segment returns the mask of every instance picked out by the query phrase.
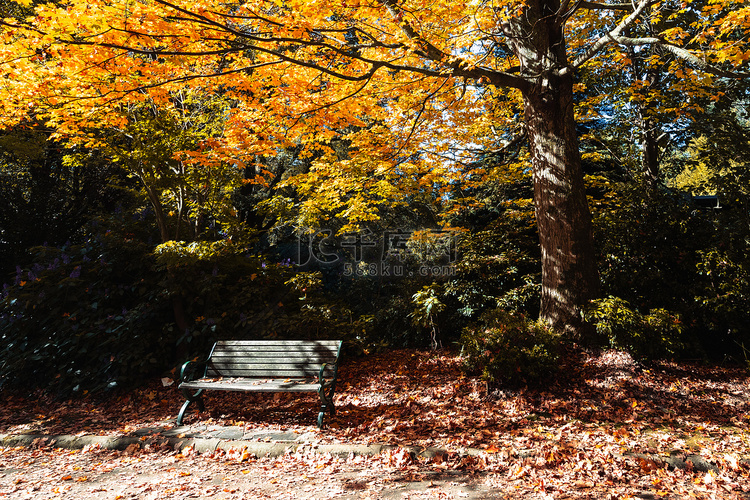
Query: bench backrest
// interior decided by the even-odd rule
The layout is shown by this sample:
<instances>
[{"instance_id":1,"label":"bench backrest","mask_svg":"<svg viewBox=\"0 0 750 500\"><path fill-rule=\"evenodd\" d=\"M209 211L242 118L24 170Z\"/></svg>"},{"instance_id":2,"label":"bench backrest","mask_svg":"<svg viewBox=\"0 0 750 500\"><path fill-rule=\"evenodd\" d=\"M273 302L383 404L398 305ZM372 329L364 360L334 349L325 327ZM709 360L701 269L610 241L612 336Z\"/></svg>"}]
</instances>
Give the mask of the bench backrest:
<instances>
[{"instance_id":1,"label":"bench backrest","mask_svg":"<svg viewBox=\"0 0 750 500\"><path fill-rule=\"evenodd\" d=\"M312 378L318 376L322 364L327 363L333 365L337 363L342 341L294 341L290 340L282 341L262 340L256 341L237 340L233 341L219 341L214 345L206 371L206 377L283 378Z\"/></svg>"}]
</instances>

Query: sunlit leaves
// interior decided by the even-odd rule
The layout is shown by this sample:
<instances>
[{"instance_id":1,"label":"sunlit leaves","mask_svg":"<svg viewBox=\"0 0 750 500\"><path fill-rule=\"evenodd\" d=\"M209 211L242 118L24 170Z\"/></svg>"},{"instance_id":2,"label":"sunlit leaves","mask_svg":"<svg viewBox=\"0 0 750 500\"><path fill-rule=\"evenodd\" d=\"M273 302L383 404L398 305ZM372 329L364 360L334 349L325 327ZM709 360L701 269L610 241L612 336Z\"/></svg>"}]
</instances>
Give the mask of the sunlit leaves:
<instances>
[{"instance_id":1,"label":"sunlit leaves","mask_svg":"<svg viewBox=\"0 0 750 500\"><path fill-rule=\"evenodd\" d=\"M363 221L376 216L372 206L397 194L435 188L458 173L483 150L496 148L513 137L520 121L518 96L506 97L479 80L453 79L454 71L511 70L519 63L508 48L502 23L519 14L512 3L481 4L406 2L393 9L371 1L266 2L258 0L220 8L212 2L130 2L108 0L93 2L72 2L63 7L39 6L29 28L5 31L4 60L5 117L20 121L28 112L47 117L60 136L72 137L93 148L97 143L90 130L96 127L123 129L126 119L118 110L129 106L168 106L173 95L188 86L222 94L236 102L222 132L222 144L183 155L195 165L224 163L240 166L252 165L254 155L269 155L283 147L327 142L354 125L362 135L353 158L319 160L308 181L295 181L320 211ZM676 93L689 92L699 100L708 97L714 81L662 52L646 52L646 45L632 52L613 45L603 56L589 61L586 71L592 78L579 84L591 97L581 103L579 116L588 121L607 111L602 102L608 94L622 100L624 109L635 104L655 116L679 116L702 109L699 104L672 104L645 74L653 70L675 76L670 83ZM655 4L634 26L630 36L651 35L656 29L664 41L682 45L709 58L709 62L744 68L750 55L742 40L748 29L748 7L712 2L694 2L675 12L667 2ZM628 11L581 8L571 14L568 24L571 59L619 22ZM367 185L375 196L345 195L347 202L312 187L314 182L342 175L334 186L355 194L355 179L366 179L368 172L392 172ZM368 131L375 122L389 131L388 140L377 141ZM407 183L388 187L404 171Z\"/></svg>"}]
</instances>

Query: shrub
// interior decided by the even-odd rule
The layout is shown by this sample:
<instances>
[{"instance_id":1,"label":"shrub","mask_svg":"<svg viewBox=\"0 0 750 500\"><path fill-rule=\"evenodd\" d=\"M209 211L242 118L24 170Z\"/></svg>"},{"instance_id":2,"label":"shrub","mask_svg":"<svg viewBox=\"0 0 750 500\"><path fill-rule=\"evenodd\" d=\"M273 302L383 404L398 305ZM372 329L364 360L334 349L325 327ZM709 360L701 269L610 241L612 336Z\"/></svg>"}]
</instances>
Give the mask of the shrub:
<instances>
[{"instance_id":1,"label":"shrub","mask_svg":"<svg viewBox=\"0 0 750 500\"><path fill-rule=\"evenodd\" d=\"M650 359L667 356L674 356L683 348L682 335L682 324L679 316L665 309L659 308L652 309L645 315L636 310L626 301L620 298L610 297L593 301L585 313L586 320L595 325L597 333L609 339L611 347L626 349L635 357L645 359Z\"/></svg>"},{"instance_id":2,"label":"shrub","mask_svg":"<svg viewBox=\"0 0 750 500\"><path fill-rule=\"evenodd\" d=\"M479 323L464 329L461 339L465 368L471 373L480 373L483 378L494 385L506 385L517 386L525 384L533 385L543 382L557 371L560 354L560 336L540 322L530 320L519 314L514 314L498 309L488 311L481 316Z\"/></svg>"},{"instance_id":3,"label":"shrub","mask_svg":"<svg viewBox=\"0 0 750 500\"><path fill-rule=\"evenodd\" d=\"M704 347L713 356L725 356L727 352L750 365L748 350L750 346L750 262L745 247L734 250L710 249L699 253L701 259L697 266L697 271L702 280L702 287L696 290L694 299L696 306L693 311L693 320L711 332L710 338Z\"/></svg>"},{"instance_id":4,"label":"shrub","mask_svg":"<svg viewBox=\"0 0 750 500\"><path fill-rule=\"evenodd\" d=\"M338 308L321 302L315 275L295 274L291 263L249 254L244 248L222 241L185 244L173 242L154 248L135 221L123 221L123 213L109 220L89 223L82 243L38 248L31 268L18 268L14 282L4 285L0 297L0 383L7 387L45 387L59 394L77 394L123 385L137 385L153 375L163 373L195 355L203 355L217 338L325 338L329 335L339 337L350 332L350 315ZM187 327L177 327L178 312Z\"/></svg>"},{"instance_id":5,"label":"shrub","mask_svg":"<svg viewBox=\"0 0 750 500\"><path fill-rule=\"evenodd\" d=\"M173 340L163 335L162 326L169 313L169 302L156 286L149 246L109 231L93 234L84 244L37 248L34 264L30 269L18 268L15 283L6 287L0 297L0 378L4 385L47 387L59 393L78 393L115 386L125 382L132 383L160 370L166 361L173 358Z\"/></svg>"},{"instance_id":6,"label":"shrub","mask_svg":"<svg viewBox=\"0 0 750 500\"><path fill-rule=\"evenodd\" d=\"M540 255L535 223L531 213L513 213L509 210L503 218L496 219L481 230L467 233L462 239L459 246L460 257L456 263L456 275L445 283L445 295L458 303L457 313L466 318L477 319L485 311L498 308L532 316L537 316L540 298Z\"/></svg>"},{"instance_id":7,"label":"shrub","mask_svg":"<svg viewBox=\"0 0 750 500\"><path fill-rule=\"evenodd\" d=\"M412 301L414 305L414 310L409 315L414 326L421 327L429 329L431 337L431 348L436 349L439 345L437 336L438 332L434 319L439 313L445 309L445 304L441 301L435 289L439 291L439 287L434 285L430 286L426 286L412 296Z\"/></svg>"}]
</instances>

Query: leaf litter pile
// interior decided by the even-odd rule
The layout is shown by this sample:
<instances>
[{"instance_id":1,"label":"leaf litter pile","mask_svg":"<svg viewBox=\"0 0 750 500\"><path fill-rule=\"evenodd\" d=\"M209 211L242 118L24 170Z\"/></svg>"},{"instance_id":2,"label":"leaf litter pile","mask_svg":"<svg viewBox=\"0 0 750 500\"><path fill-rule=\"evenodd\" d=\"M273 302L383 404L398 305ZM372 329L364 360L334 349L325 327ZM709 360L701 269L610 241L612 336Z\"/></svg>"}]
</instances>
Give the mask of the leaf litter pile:
<instances>
[{"instance_id":1,"label":"leaf litter pile","mask_svg":"<svg viewBox=\"0 0 750 500\"><path fill-rule=\"evenodd\" d=\"M401 350L346 360L340 368L335 417L326 416L327 427L320 432L315 426L318 407L316 394L263 394L208 392L205 413L189 413L185 424L240 426L247 430L270 430L315 434L319 444L354 444L387 443L395 446L381 455L342 458L306 451L275 458L255 457L239 448L200 454L167 446L134 445L120 452L90 446L81 451L52 448L43 440L31 448L0 448L0 494L16 498L190 498L503 498L520 495L531 498L750 498L750 390L747 372L738 368L667 362L642 365L618 350L580 356L569 362L565 373L544 389L491 390L480 379L462 374L460 357L444 351ZM46 394L4 394L5 405L0 410L0 433L24 433L126 436L147 428L171 429L183 398L165 378L133 391L59 401ZM413 447L434 452L415 455Z\"/></svg>"}]
</instances>

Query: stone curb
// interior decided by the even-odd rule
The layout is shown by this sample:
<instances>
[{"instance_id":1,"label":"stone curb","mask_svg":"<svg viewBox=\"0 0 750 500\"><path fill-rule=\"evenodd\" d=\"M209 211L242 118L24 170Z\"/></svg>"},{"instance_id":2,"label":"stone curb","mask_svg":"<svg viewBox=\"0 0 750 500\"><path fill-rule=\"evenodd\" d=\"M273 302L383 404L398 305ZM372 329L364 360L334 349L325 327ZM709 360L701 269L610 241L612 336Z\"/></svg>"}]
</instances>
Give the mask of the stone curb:
<instances>
[{"instance_id":1,"label":"stone curb","mask_svg":"<svg viewBox=\"0 0 750 500\"><path fill-rule=\"evenodd\" d=\"M202 438L185 438L157 436L144 437L124 436L120 437L87 435L82 436L66 435L18 434L0 435L0 447L38 446L43 445L72 450L93 446L113 450L124 450L133 445L169 446L177 451L191 447L198 453L212 452L218 449L227 450L233 449L246 450L257 457L269 457L273 458L297 452L302 453L328 454L343 458L350 456L374 456L394 449L403 448L413 455L430 459L436 456L447 455L448 451L438 448L425 448L414 446L404 446L380 444L361 445L329 444L319 444L292 442L264 442L236 439ZM461 455L478 455L484 451L479 449L465 449Z\"/></svg>"},{"instance_id":2,"label":"stone curb","mask_svg":"<svg viewBox=\"0 0 750 500\"><path fill-rule=\"evenodd\" d=\"M27 447L46 446L75 450L90 446L122 451L133 445L143 446L148 445L160 447L167 446L177 451L192 447L196 453L209 453L218 450L244 450L258 458L268 457L274 458L294 453L328 454L341 458L352 456L373 456L399 448L406 449L412 456L432 459L437 456L447 456L449 451L439 448L428 448L381 444L360 445L356 444L318 444L302 442L274 442L237 439L225 439L213 437L173 437L157 435L139 436L54 435L34 434L0 434L0 447L9 448L23 446ZM651 460L656 464L681 469L690 468L702 472L718 472L717 466L697 455L664 457L630 452L615 456L619 458L639 458ZM475 456L484 453L482 449L468 448L460 452L460 456ZM535 455L534 450L517 450L515 455L524 458ZM743 459L742 463L750 463L750 459Z\"/></svg>"}]
</instances>

